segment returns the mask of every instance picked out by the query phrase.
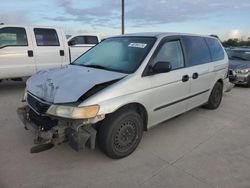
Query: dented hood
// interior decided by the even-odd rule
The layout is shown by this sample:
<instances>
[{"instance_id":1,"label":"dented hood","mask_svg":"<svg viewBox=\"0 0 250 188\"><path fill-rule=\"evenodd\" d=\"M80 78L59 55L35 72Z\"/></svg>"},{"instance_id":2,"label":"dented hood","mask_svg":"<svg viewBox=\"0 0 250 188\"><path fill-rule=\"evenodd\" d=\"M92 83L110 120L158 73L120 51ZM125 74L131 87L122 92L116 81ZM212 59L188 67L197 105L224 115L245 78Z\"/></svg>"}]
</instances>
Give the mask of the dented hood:
<instances>
[{"instance_id":1,"label":"dented hood","mask_svg":"<svg viewBox=\"0 0 250 188\"><path fill-rule=\"evenodd\" d=\"M45 101L53 103L64 103L75 102L85 93L89 90L96 85L117 79L119 79L127 75L127 74L103 70L99 69L73 65L68 65L66 66L47 70L38 72L28 79L27 84L27 91L32 94Z\"/></svg>"}]
</instances>

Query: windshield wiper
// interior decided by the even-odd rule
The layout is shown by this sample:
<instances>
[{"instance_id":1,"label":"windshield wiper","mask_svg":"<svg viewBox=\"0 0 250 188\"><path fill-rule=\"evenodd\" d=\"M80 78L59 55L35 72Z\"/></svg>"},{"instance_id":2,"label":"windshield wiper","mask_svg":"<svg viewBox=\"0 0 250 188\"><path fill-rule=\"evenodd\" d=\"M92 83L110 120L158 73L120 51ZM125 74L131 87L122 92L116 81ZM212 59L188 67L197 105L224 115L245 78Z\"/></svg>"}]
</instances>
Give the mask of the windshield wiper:
<instances>
[{"instance_id":1,"label":"windshield wiper","mask_svg":"<svg viewBox=\"0 0 250 188\"><path fill-rule=\"evenodd\" d=\"M247 59L241 57L235 56L231 56L231 58L236 59L247 61Z\"/></svg>"}]
</instances>

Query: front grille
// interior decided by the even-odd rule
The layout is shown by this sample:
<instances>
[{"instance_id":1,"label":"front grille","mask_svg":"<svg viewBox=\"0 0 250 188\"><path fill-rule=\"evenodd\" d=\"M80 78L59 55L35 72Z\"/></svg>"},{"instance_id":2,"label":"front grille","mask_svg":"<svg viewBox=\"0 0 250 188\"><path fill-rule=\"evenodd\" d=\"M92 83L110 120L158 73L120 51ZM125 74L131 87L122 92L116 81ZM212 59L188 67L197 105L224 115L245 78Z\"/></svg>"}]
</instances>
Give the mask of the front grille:
<instances>
[{"instance_id":1,"label":"front grille","mask_svg":"<svg viewBox=\"0 0 250 188\"><path fill-rule=\"evenodd\" d=\"M44 102L40 100L39 100L31 95L29 93L27 96L27 102L31 109L32 108L36 113L41 114L45 114L48 109L50 106L50 104Z\"/></svg>"},{"instance_id":2,"label":"front grille","mask_svg":"<svg viewBox=\"0 0 250 188\"><path fill-rule=\"evenodd\" d=\"M58 121L59 120L53 120L49 117L47 116L43 116L39 115L31 109L29 112L29 117L32 122L33 122L45 131L49 130L53 127L57 125Z\"/></svg>"}]
</instances>

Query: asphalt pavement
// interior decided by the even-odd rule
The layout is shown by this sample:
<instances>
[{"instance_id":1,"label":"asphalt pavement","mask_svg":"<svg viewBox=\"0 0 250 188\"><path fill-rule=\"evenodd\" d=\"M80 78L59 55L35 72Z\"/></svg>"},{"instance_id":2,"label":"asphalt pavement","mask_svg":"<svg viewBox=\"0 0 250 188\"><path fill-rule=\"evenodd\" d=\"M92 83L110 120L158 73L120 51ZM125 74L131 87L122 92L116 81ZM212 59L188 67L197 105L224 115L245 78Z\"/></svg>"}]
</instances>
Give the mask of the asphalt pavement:
<instances>
[{"instance_id":1,"label":"asphalt pavement","mask_svg":"<svg viewBox=\"0 0 250 188\"><path fill-rule=\"evenodd\" d=\"M29 151L33 144L33 135L24 129L16 114L16 109L22 105L21 98L25 86L25 82L9 82L5 81L0 84L0 188L95 188L99 187L116 188L153 187L166 188L205 188L209 187L220 188L250 188L250 89L242 87L235 87L230 93L225 93L220 108L216 110L209 110L201 108L197 108L173 119L165 122L144 133L143 138L137 150L127 158L116 160L106 157L98 148L94 150L87 149L81 152L75 152L66 143L55 147L50 150L32 155Z\"/></svg>"}]
</instances>

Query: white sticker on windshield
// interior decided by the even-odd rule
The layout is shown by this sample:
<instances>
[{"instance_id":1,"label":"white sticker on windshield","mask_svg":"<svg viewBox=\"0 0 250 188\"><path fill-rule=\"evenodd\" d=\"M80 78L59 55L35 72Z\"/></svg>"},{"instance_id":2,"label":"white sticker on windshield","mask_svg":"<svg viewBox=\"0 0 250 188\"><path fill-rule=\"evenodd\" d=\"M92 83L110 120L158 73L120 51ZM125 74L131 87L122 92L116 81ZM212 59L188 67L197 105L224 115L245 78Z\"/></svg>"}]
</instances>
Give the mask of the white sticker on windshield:
<instances>
[{"instance_id":1,"label":"white sticker on windshield","mask_svg":"<svg viewBox=\"0 0 250 188\"><path fill-rule=\"evenodd\" d=\"M140 48L144 48L148 45L147 44L143 43L131 43L127 46L130 47Z\"/></svg>"}]
</instances>

